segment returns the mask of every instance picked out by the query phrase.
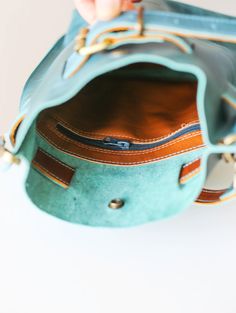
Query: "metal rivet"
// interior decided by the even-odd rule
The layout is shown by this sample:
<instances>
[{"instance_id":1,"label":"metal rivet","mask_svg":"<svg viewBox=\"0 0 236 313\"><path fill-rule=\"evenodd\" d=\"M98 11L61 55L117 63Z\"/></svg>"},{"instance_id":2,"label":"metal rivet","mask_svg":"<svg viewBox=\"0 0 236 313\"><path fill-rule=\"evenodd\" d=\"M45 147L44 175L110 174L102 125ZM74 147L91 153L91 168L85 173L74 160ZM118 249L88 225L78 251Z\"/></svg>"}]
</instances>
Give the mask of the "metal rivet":
<instances>
[{"instance_id":1,"label":"metal rivet","mask_svg":"<svg viewBox=\"0 0 236 313\"><path fill-rule=\"evenodd\" d=\"M119 209L123 207L125 203L122 199L115 199L111 200L108 206L110 207L108 208L115 209Z\"/></svg>"}]
</instances>

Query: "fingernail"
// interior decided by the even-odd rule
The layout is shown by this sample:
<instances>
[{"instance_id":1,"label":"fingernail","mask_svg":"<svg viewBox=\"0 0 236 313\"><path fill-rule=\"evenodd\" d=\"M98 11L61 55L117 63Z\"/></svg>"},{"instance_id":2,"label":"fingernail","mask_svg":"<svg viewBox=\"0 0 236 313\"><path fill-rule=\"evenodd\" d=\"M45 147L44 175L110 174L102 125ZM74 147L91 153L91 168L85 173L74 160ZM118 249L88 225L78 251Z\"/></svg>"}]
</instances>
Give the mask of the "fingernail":
<instances>
[{"instance_id":1,"label":"fingernail","mask_svg":"<svg viewBox=\"0 0 236 313\"><path fill-rule=\"evenodd\" d=\"M123 1L121 0L96 0L96 10L97 18L100 20L108 20L113 18L119 15L121 11Z\"/></svg>"}]
</instances>

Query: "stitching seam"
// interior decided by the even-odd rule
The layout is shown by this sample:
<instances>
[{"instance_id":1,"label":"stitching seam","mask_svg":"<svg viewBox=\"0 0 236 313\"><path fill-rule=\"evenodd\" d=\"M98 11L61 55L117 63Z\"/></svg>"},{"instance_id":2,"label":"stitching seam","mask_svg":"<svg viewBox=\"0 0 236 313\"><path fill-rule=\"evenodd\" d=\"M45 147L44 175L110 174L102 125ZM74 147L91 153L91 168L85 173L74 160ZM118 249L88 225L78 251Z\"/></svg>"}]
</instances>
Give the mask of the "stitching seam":
<instances>
[{"instance_id":1,"label":"stitching seam","mask_svg":"<svg viewBox=\"0 0 236 313\"><path fill-rule=\"evenodd\" d=\"M195 163L196 162L197 162L201 159L198 158L196 159L195 160L188 163L183 166L183 168L185 168Z\"/></svg>"},{"instance_id":2,"label":"stitching seam","mask_svg":"<svg viewBox=\"0 0 236 313\"><path fill-rule=\"evenodd\" d=\"M180 128L179 128L173 132L172 132L167 135L162 136L154 138L148 139L138 139L133 137L116 134L108 135L110 134L99 133L89 132L81 130L76 129L75 127L71 127L71 125L62 119L56 113L53 117L51 116L52 119L56 120L56 122L59 122L65 125L69 128L69 130L73 131L79 135L79 134L99 136L115 136L127 139L138 141L147 142L151 142L155 140L160 141L173 135L174 135L185 128L192 125L199 123L199 120L195 120L185 124ZM56 115L56 119L55 117Z\"/></svg>"},{"instance_id":3,"label":"stitching seam","mask_svg":"<svg viewBox=\"0 0 236 313\"><path fill-rule=\"evenodd\" d=\"M154 152L173 145L180 142L185 140L186 139L195 137L199 136L199 130L198 132L194 132L189 135L184 136L181 138L177 140L172 141L168 143L152 149L148 149L147 151L135 152L115 151L110 151L108 152L104 150L106 149L101 149L93 147L88 147L70 139L61 134L60 135L57 131L56 135L60 138L61 138L67 142L75 144L80 147L84 149L92 151L96 151L101 152L105 154L108 154L113 155L111 154L120 155L138 155L147 154L150 152ZM53 141L49 139L49 137L43 133L38 129L38 132L45 138L53 144ZM55 130L48 125L48 129L52 131L53 132L55 132Z\"/></svg>"},{"instance_id":4,"label":"stitching seam","mask_svg":"<svg viewBox=\"0 0 236 313\"><path fill-rule=\"evenodd\" d=\"M153 159L150 159L146 161L136 162L123 162L103 161L99 160L101 159L89 158L89 157L87 158L79 156L79 155L72 152L72 153L65 149L61 148L49 139L46 140L50 143L60 151L64 152L74 157L86 160L89 160L94 161L100 163L112 164L123 165L135 165L144 164L148 163L165 159L172 157L170 156L175 156L180 154L186 152L192 151L202 147L204 147L204 145L197 146L187 149L182 150L165 156ZM45 139L46 139L41 133L40 135Z\"/></svg>"},{"instance_id":5,"label":"stitching seam","mask_svg":"<svg viewBox=\"0 0 236 313\"><path fill-rule=\"evenodd\" d=\"M203 189L202 192L212 194L221 194L223 191L223 193L227 190L213 190Z\"/></svg>"}]
</instances>

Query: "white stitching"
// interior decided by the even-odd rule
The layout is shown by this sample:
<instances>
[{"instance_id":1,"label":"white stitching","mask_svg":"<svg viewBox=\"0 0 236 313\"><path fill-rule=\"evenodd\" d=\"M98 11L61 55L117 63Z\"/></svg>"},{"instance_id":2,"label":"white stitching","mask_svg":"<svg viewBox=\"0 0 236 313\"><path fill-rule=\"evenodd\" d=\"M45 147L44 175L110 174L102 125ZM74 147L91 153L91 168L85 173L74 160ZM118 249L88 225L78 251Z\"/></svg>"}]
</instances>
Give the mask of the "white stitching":
<instances>
[{"instance_id":1,"label":"white stitching","mask_svg":"<svg viewBox=\"0 0 236 313\"><path fill-rule=\"evenodd\" d=\"M134 153L132 150L132 152L120 151L110 151L108 152L103 149L101 149L94 147L88 147L70 139L61 134L57 132L56 135L64 140L68 142L76 145L84 149L92 151L96 151L101 152L105 154L110 154L110 155L114 154L119 155L138 155L147 154L150 152L152 152L157 151L175 144L185 140L185 139L192 138L198 136L200 132L198 131L199 132L194 132L181 138L177 140L172 141L168 143L152 149L148 149L147 151L139 151ZM53 144L53 141L49 139L49 137L43 133L37 128L38 132L49 141ZM48 125L48 129L52 131L53 132L55 132L55 129L51 128L52 127Z\"/></svg>"},{"instance_id":2,"label":"white stitching","mask_svg":"<svg viewBox=\"0 0 236 313\"><path fill-rule=\"evenodd\" d=\"M159 13L160 16L165 17L169 17L173 18L174 17L178 17L183 20L191 21L192 20L209 22L216 22L220 24L231 24L236 26L235 20L231 19L233 20L227 18L217 17L209 16L211 17L206 16L196 15L186 16L180 13L171 13L161 12L161 14ZM158 16L155 12L148 12L149 16L150 15Z\"/></svg>"},{"instance_id":3,"label":"white stitching","mask_svg":"<svg viewBox=\"0 0 236 313\"><path fill-rule=\"evenodd\" d=\"M205 147L205 145L195 146L191 148L182 150L165 156L153 159L150 159L146 161L138 162L111 162L113 161L106 162L105 160L105 162L98 159L91 158L87 158L77 155L79 154L72 153L67 150L60 147L54 143L49 139L44 137L41 133L39 133L44 139L48 140L48 142L58 149L58 150L66 153L71 156L85 160L89 160L94 161L100 163L107 164L126 165L136 165L150 163L156 161L170 158L172 156L178 155L183 153L185 152L189 152L200 148Z\"/></svg>"},{"instance_id":4,"label":"white stitching","mask_svg":"<svg viewBox=\"0 0 236 313\"><path fill-rule=\"evenodd\" d=\"M206 200L196 199L197 202L202 203L213 203L211 204L217 203L222 201L220 199L212 200Z\"/></svg>"},{"instance_id":5,"label":"white stitching","mask_svg":"<svg viewBox=\"0 0 236 313\"><path fill-rule=\"evenodd\" d=\"M226 191L226 189L224 190L215 190L203 189L202 192L207 193L219 194Z\"/></svg>"},{"instance_id":6,"label":"white stitching","mask_svg":"<svg viewBox=\"0 0 236 313\"><path fill-rule=\"evenodd\" d=\"M147 151L134 151L136 152L130 151L107 151L104 149L102 149L94 147L88 147L84 145L74 141L66 137L61 134L55 134L60 138L61 138L70 143L75 144L80 147L86 150L93 151L97 151L106 154L113 154L122 156L125 155L137 155L148 154L151 152L157 151L183 141L186 139L187 139L199 136L199 134L197 133L195 134L187 135L178 140L172 141L168 143L152 149L148 149ZM48 136L44 134L43 133L43 137L45 137L49 140Z\"/></svg>"},{"instance_id":7,"label":"white stitching","mask_svg":"<svg viewBox=\"0 0 236 313\"><path fill-rule=\"evenodd\" d=\"M60 117L57 114L53 113L54 114L51 118L65 125L71 130L78 134L90 135L99 136L116 136L122 138L138 141L136 142L147 142L158 141L169 137L176 134L177 133L187 127L191 125L193 125L199 123L199 120L194 120L188 123L184 124L182 124L182 127L181 127L176 130L175 131L163 136L155 137L157 138L145 139L138 139L130 136L126 136L117 134L111 134L113 135L108 134L100 133L89 132L81 130L76 129L75 127L71 127L71 125L65 121Z\"/></svg>"},{"instance_id":8,"label":"white stitching","mask_svg":"<svg viewBox=\"0 0 236 313\"><path fill-rule=\"evenodd\" d=\"M198 158L188 163L183 166L183 169L191 165L201 159Z\"/></svg>"}]
</instances>

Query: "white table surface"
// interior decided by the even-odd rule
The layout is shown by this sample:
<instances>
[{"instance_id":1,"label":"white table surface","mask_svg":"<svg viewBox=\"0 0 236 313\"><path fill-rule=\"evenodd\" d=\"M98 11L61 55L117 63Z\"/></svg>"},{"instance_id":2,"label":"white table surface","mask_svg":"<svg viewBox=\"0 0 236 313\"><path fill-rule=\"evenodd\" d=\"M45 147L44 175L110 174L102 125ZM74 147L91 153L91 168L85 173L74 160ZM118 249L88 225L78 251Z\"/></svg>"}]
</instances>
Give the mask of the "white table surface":
<instances>
[{"instance_id":1,"label":"white table surface","mask_svg":"<svg viewBox=\"0 0 236 313\"><path fill-rule=\"evenodd\" d=\"M44 213L34 207L27 198L22 185L24 167L14 167L8 172L0 176L0 313L68 313L205 313L236 313L236 201L216 207L208 206L194 206L175 218L132 229L120 230L106 230L92 229L63 222ZM0 33L4 44L0 48L1 71L0 75L1 131L5 130L15 116L17 107L17 102L24 80L45 52L66 27L72 5L69 1L44 0L39 2L30 0L14 1L9 3L2 1L5 9L0 11Z\"/></svg>"}]
</instances>

